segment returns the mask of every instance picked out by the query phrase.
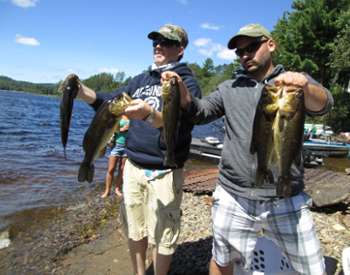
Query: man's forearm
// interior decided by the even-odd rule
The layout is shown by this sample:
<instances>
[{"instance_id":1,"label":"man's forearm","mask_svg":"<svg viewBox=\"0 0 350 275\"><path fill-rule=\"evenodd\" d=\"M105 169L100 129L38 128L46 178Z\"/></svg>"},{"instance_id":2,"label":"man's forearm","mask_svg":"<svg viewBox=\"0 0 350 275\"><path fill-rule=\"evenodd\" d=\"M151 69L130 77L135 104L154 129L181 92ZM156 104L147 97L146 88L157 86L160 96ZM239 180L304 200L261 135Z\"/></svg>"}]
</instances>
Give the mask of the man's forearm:
<instances>
[{"instance_id":1,"label":"man's forearm","mask_svg":"<svg viewBox=\"0 0 350 275\"><path fill-rule=\"evenodd\" d=\"M83 100L87 103L89 104L93 104L96 100L96 95L95 91L86 86L82 83L80 81L80 88L78 93L78 97Z\"/></svg>"},{"instance_id":2,"label":"man's forearm","mask_svg":"<svg viewBox=\"0 0 350 275\"><path fill-rule=\"evenodd\" d=\"M321 111L326 107L328 100L327 92L325 88L311 77L308 75L304 74L306 77L308 81L307 85L304 89L305 101L305 105L306 109L313 112L317 112Z\"/></svg>"}]
</instances>

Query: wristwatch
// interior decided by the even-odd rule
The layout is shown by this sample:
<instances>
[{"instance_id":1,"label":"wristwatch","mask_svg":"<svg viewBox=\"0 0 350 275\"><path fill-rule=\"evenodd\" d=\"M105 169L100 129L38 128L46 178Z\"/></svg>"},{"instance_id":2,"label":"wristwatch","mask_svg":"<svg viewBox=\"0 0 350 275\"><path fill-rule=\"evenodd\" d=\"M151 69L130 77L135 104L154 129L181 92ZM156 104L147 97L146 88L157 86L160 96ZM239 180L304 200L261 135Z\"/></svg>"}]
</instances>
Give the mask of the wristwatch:
<instances>
[{"instance_id":1,"label":"wristwatch","mask_svg":"<svg viewBox=\"0 0 350 275\"><path fill-rule=\"evenodd\" d=\"M153 124L153 123L155 119L155 110L152 106L151 108L151 111L150 112L143 120L151 124Z\"/></svg>"}]
</instances>

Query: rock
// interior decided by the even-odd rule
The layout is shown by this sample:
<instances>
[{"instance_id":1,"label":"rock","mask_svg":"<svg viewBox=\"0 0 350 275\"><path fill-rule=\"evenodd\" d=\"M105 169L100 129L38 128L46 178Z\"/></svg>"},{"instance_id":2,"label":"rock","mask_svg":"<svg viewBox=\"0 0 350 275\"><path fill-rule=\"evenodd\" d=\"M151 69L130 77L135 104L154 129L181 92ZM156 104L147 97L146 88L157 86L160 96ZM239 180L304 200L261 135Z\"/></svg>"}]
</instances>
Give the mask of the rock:
<instances>
[{"instance_id":1,"label":"rock","mask_svg":"<svg viewBox=\"0 0 350 275\"><path fill-rule=\"evenodd\" d=\"M9 236L9 232L7 229L1 232L0 233L0 249L1 249L5 248L9 246L11 242Z\"/></svg>"},{"instance_id":2,"label":"rock","mask_svg":"<svg viewBox=\"0 0 350 275\"><path fill-rule=\"evenodd\" d=\"M349 175L350 175L350 168L346 168L345 171L346 174Z\"/></svg>"},{"instance_id":3,"label":"rock","mask_svg":"<svg viewBox=\"0 0 350 275\"><path fill-rule=\"evenodd\" d=\"M346 202L349 198L350 190L350 182L348 176L343 174L321 169L306 169L305 174L305 190L312 198L314 205L318 207L322 207Z\"/></svg>"},{"instance_id":4,"label":"rock","mask_svg":"<svg viewBox=\"0 0 350 275\"><path fill-rule=\"evenodd\" d=\"M333 229L337 231L342 231L347 229L342 225L340 224L335 224L334 226L333 224Z\"/></svg>"}]
</instances>

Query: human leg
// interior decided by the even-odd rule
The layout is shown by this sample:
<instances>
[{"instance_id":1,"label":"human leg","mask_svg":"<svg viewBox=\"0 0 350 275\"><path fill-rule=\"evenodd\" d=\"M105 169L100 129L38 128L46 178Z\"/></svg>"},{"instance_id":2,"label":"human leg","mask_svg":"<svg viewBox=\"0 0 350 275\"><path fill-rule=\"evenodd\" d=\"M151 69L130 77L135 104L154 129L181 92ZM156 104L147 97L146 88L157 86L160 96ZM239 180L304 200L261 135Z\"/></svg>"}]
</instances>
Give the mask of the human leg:
<instances>
[{"instance_id":1,"label":"human leg","mask_svg":"<svg viewBox=\"0 0 350 275\"><path fill-rule=\"evenodd\" d=\"M121 197L122 195L121 188L122 190L123 176L123 172L125 164L126 158L124 157L120 157L119 159L118 170L118 174L116 180L116 185L115 192L117 196Z\"/></svg>"},{"instance_id":2,"label":"human leg","mask_svg":"<svg viewBox=\"0 0 350 275\"><path fill-rule=\"evenodd\" d=\"M101 196L101 198L104 198L108 196L110 192L113 179L114 173L116 167L117 157L112 155L110 155L108 161L108 167L105 179L105 190L104 192Z\"/></svg>"},{"instance_id":3,"label":"human leg","mask_svg":"<svg viewBox=\"0 0 350 275\"><path fill-rule=\"evenodd\" d=\"M211 258L209 266L209 275L232 275L233 273L233 262L232 262L227 266L225 266L223 267L217 264L214 258Z\"/></svg>"},{"instance_id":4,"label":"human leg","mask_svg":"<svg viewBox=\"0 0 350 275\"><path fill-rule=\"evenodd\" d=\"M210 263L210 274L232 274L233 263L240 265L247 270L249 266L252 258L252 254L255 247L258 235L256 234L260 229L260 225L257 219L255 211L258 207L256 201L250 200L236 196L233 196L228 193L219 185L216 189L213 195L212 217L213 229L213 238L212 259Z\"/></svg>"},{"instance_id":5,"label":"human leg","mask_svg":"<svg viewBox=\"0 0 350 275\"><path fill-rule=\"evenodd\" d=\"M299 194L299 195L273 203L271 203L270 210L271 214L267 217L268 227L266 231L267 237L273 240L284 252L288 258L293 268L300 274L312 274L316 275L325 274L325 267L324 260L321 249L320 243L317 237L311 212L309 208L311 201L310 197L304 193Z\"/></svg>"},{"instance_id":6,"label":"human leg","mask_svg":"<svg viewBox=\"0 0 350 275\"><path fill-rule=\"evenodd\" d=\"M128 240L129 250L130 255L135 275L144 275L146 269L145 264L146 258L146 254L148 243L147 237L142 239L138 241L135 241L131 239Z\"/></svg>"},{"instance_id":7,"label":"human leg","mask_svg":"<svg viewBox=\"0 0 350 275\"><path fill-rule=\"evenodd\" d=\"M160 254L157 247L156 247L154 248L153 249L153 264L155 275L164 275L168 274L173 254L168 255Z\"/></svg>"},{"instance_id":8,"label":"human leg","mask_svg":"<svg viewBox=\"0 0 350 275\"><path fill-rule=\"evenodd\" d=\"M123 192L123 198L121 202L121 216L124 232L128 239L128 242L131 259L133 265L134 271L137 275L144 275L145 269L145 263L148 239L147 241L147 225L145 219L145 202L147 195L146 181L143 170L136 167L126 159L123 176L123 184L122 188Z\"/></svg>"},{"instance_id":9,"label":"human leg","mask_svg":"<svg viewBox=\"0 0 350 275\"><path fill-rule=\"evenodd\" d=\"M155 273L157 275L166 275L169 270L173 254L176 248L176 243L179 236L180 228L180 207L182 199L182 187L184 179L182 169L177 169L158 178L151 180L148 185L149 191L147 214L147 219L149 226L149 242L155 246L153 253L153 261Z\"/></svg>"}]
</instances>

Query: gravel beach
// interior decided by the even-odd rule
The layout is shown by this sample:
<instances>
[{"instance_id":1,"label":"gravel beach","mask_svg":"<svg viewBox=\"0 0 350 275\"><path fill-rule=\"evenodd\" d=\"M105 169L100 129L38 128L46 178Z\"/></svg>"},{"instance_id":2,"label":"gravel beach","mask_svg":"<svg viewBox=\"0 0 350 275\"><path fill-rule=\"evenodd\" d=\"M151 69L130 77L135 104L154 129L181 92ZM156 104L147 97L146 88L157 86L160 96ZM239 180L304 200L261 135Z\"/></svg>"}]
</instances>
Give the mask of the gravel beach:
<instances>
[{"instance_id":1,"label":"gravel beach","mask_svg":"<svg viewBox=\"0 0 350 275\"><path fill-rule=\"evenodd\" d=\"M112 194L106 201L99 198L100 189L95 191L83 202L65 209L38 210L33 213L25 227L14 226L10 232L12 243L8 248L0 250L0 274L8 275L19 274L106 274L125 275L132 274L126 241L121 232L117 217L118 207L118 200ZM210 217L211 195L196 195L185 191L182 206L182 230L178 247L174 256L171 268L170 275L195 275L208 274L208 263L211 256L211 221ZM350 245L350 210L349 205L339 205L333 208L321 209L312 209L317 229L325 254L339 261L343 248ZM336 274L340 272L340 264L338 263Z\"/></svg>"}]
</instances>

